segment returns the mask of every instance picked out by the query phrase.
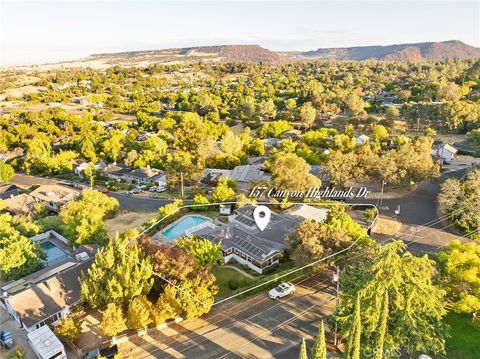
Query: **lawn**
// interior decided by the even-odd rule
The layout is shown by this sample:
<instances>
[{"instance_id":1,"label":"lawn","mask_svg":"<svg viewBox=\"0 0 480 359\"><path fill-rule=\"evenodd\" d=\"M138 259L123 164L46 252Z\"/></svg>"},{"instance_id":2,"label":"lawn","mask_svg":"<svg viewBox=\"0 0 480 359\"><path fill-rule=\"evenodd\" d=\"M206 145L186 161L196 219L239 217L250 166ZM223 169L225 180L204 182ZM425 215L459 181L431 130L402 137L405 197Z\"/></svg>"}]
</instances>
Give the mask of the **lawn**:
<instances>
[{"instance_id":1,"label":"lawn","mask_svg":"<svg viewBox=\"0 0 480 359\"><path fill-rule=\"evenodd\" d=\"M450 327L450 336L446 342L446 349L447 353L446 357L449 359L475 359L479 358L480 348L480 321L472 322L471 316L464 314L460 314L451 312L446 316L445 321Z\"/></svg>"},{"instance_id":2,"label":"lawn","mask_svg":"<svg viewBox=\"0 0 480 359\"><path fill-rule=\"evenodd\" d=\"M245 287L253 281L232 268L228 268L220 266L215 266L212 271L215 276L217 280L216 282L218 287L219 287L219 291L216 298L224 298L229 296L235 291L229 287L229 283L232 284L232 281L238 283L238 288Z\"/></svg>"}]
</instances>

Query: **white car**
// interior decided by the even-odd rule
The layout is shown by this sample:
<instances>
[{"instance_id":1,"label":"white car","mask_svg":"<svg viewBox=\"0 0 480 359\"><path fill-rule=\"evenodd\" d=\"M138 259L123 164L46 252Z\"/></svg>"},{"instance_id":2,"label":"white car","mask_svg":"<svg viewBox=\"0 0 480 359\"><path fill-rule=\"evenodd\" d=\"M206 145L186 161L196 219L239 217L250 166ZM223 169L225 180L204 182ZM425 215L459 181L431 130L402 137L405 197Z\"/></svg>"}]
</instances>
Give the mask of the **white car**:
<instances>
[{"instance_id":1,"label":"white car","mask_svg":"<svg viewBox=\"0 0 480 359\"><path fill-rule=\"evenodd\" d=\"M149 191L153 192L157 192L160 193L165 191L166 189L165 187L161 186L153 186L149 188Z\"/></svg>"},{"instance_id":2,"label":"white car","mask_svg":"<svg viewBox=\"0 0 480 359\"><path fill-rule=\"evenodd\" d=\"M272 299L276 300L283 297L295 292L295 286L291 283L281 283L276 287L268 292L268 296Z\"/></svg>"}]
</instances>

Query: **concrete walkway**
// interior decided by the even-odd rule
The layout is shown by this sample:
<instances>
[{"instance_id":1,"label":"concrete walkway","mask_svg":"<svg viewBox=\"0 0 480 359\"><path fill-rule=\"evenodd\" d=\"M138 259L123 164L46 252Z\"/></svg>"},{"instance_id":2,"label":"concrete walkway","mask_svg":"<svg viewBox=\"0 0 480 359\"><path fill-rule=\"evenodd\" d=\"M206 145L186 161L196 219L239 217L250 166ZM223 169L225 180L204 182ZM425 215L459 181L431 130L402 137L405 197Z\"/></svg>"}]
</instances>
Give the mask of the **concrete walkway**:
<instances>
[{"instance_id":1,"label":"concrete walkway","mask_svg":"<svg viewBox=\"0 0 480 359\"><path fill-rule=\"evenodd\" d=\"M253 279L256 278L252 275L235 266L231 265L224 265L221 267L226 268L230 268L236 271L249 278L249 279Z\"/></svg>"}]
</instances>

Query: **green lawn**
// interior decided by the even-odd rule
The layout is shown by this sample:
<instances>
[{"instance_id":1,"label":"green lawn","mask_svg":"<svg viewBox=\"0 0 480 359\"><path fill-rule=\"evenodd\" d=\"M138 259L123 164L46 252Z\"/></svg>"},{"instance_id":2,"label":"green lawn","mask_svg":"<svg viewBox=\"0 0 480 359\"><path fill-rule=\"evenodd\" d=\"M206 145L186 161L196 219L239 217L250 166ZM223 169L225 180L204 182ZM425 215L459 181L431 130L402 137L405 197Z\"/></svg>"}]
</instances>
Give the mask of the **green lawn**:
<instances>
[{"instance_id":1,"label":"green lawn","mask_svg":"<svg viewBox=\"0 0 480 359\"><path fill-rule=\"evenodd\" d=\"M252 280L233 269L220 266L216 266L211 270L215 276L217 280L217 286L219 287L219 291L216 298L224 298L229 296L234 292L229 286L229 282L233 280L238 282L239 288L244 287L251 283Z\"/></svg>"},{"instance_id":2,"label":"green lawn","mask_svg":"<svg viewBox=\"0 0 480 359\"><path fill-rule=\"evenodd\" d=\"M446 316L445 321L450 327L450 336L446 342L446 349L447 353L446 357L449 359L478 359L480 356L480 321L472 322L471 315L460 314L451 312Z\"/></svg>"}]
</instances>

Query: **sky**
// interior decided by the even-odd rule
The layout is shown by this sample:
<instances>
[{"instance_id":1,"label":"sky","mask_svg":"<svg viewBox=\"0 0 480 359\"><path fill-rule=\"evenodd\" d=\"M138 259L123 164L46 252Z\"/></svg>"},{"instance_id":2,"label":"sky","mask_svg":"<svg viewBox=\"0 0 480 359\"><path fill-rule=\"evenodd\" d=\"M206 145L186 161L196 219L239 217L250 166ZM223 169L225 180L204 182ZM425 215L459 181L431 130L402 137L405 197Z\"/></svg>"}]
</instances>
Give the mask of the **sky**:
<instances>
[{"instance_id":1,"label":"sky","mask_svg":"<svg viewBox=\"0 0 480 359\"><path fill-rule=\"evenodd\" d=\"M305 51L325 47L340 47L454 40L460 40L470 45L480 47L480 1L308 1L169 1L57 1L53 2L39 1L28 2L0 0L0 65L4 66L45 63L76 59L97 53L227 44L258 44L271 50Z\"/></svg>"}]
</instances>

